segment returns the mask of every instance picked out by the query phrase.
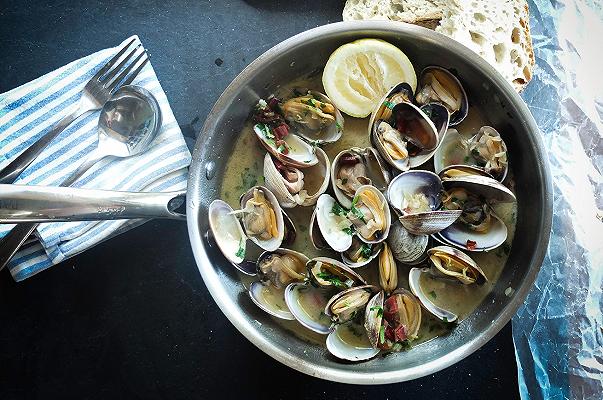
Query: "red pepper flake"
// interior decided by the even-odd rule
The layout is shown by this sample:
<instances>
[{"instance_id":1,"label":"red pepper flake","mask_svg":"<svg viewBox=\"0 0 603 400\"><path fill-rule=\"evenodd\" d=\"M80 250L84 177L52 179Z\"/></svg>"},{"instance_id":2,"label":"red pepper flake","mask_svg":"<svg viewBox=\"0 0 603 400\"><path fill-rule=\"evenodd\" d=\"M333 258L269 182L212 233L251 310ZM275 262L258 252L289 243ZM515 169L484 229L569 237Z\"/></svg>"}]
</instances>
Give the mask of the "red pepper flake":
<instances>
[{"instance_id":1,"label":"red pepper flake","mask_svg":"<svg viewBox=\"0 0 603 400\"><path fill-rule=\"evenodd\" d=\"M476 249L477 242L472 240L467 240L466 247L467 249L471 251Z\"/></svg>"}]
</instances>

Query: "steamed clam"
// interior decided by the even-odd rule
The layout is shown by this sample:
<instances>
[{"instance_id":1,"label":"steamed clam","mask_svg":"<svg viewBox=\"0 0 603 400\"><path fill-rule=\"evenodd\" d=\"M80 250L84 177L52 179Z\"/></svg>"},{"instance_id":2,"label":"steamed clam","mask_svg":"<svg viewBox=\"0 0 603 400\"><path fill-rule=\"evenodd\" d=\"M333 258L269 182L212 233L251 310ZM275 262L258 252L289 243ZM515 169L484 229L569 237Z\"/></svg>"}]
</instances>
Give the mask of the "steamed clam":
<instances>
[{"instance_id":1,"label":"steamed clam","mask_svg":"<svg viewBox=\"0 0 603 400\"><path fill-rule=\"evenodd\" d=\"M302 169L286 165L277 159L273 158L270 153L266 153L264 160L264 174L266 187L270 189L274 194L283 208L291 208L298 205L305 206L310 206L315 204L319 196L327 190L330 180L330 162L325 152L321 148L316 148L316 154L318 161L317 165Z\"/></svg>"},{"instance_id":2,"label":"steamed clam","mask_svg":"<svg viewBox=\"0 0 603 400\"><path fill-rule=\"evenodd\" d=\"M376 287L371 285L364 285L350 288L337 294L331 298L325 307L325 314L331 318L334 323L342 323L347 322L357 317L360 313L364 312L365 307L372 294L378 291Z\"/></svg>"},{"instance_id":3,"label":"steamed clam","mask_svg":"<svg viewBox=\"0 0 603 400\"><path fill-rule=\"evenodd\" d=\"M368 302L365 314L365 327L368 331L368 335L373 347L385 350L391 350L395 351L400 350L411 341L417 338L422 316L420 302L411 292L405 289L399 288L394 291L390 296L384 299L383 292L378 293Z\"/></svg>"},{"instance_id":4,"label":"steamed clam","mask_svg":"<svg viewBox=\"0 0 603 400\"><path fill-rule=\"evenodd\" d=\"M280 101L273 96L268 102L260 99L256 107L255 113L253 118L255 122L253 129L256 136L262 145L277 159L286 165L298 168L306 168L314 165L318 163L318 159L315 153L313 146L306 142L298 136L294 134L290 134L290 128L283 117L280 113L279 108Z\"/></svg>"},{"instance_id":5,"label":"steamed clam","mask_svg":"<svg viewBox=\"0 0 603 400\"><path fill-rule=\"evenodd\" d=\"M411 233L415 235L428 235L441 231L455 222L462 212L458 210L441 210L441 203L440 194L442 190L442 183L439 177L430 171L418 170L411 170L398 175L391 183L387 192L388 200L390 204L398 214L400 222Z\"/></svg>"},{"instance_id":6,"label":"steamed clam","mask_svg":"<svg viewBox=\"0 0 603 400\"><path fill-rule=\"evenodd\" d=\"M485 171L493 176L500 181L504 180L506 176L508 168L507 151L506 145L497 130L489 126L483 126L474 137L469 140L469 151L479 166L483 167Z\"/></svg>"},{"instance_id":7,"label":"steamed clam","mask_svg":"<svg viewBox=\"0 0 603 400\"><path fill-rule=\"evenodd\" d=\"M391 223L391 214L386 200L382 193L373 186L365 185L357 189L349 210L344 208L333 198L327 194L321 195L318 200L310 231L312 236L316 236L314 224L318 225L318 229L320 233L320 239L312 239L313 243L324 241L334 250L340 252L347 251L352 245L354 235L365 243L372 244L383 242L387 237Z\"/></svg>"},{"instance_id":8,"label":"steamed clam","mask_svg":"<svg viewBox=\"0 0 603 400\"><path fill-rule=\"evenodd\" d=\"M439 142L439 137L438 133L440 129L447 129L440 127L436 128L433 122L420 108L408 101L407 88L399 84L387 94L380 107L373 114L369 123L369 134L371 141L384 159L395 168L401 171L405 171L412 167L416 167L427 161L435 150ZM440 119L444 119L447 127L448 113L444 110Z\"/></svg>"},{"instance_id":9,"label":"steamed clam","mask_svg":"<svg viewBox=\"0 0 603 400\"><path fill-rule=\"evenodd\" d=\"M428 251L430 261L433 266L431 270L435 276L457 280L463 284L482 283L488 280L486 276L477 263L466 254L459 250L449 246L437 246Z\"/></svg>"},{"instance_id":10,"label":"steamed clam","mask_svg":"<svg viewBox=\"0 0 603 400\"><path fill-rule=\"evenodd\" d=\"M397 221L393 221L388 237L387 242L394 258L402 263L412 265L422 262L426 257L426 251L429 241L429 237L426 235L415 235L409 232L402 224L399 220Z\"/></svg>"},{"instance_id":11,"label":"steamed clam","mask_svg":"<svg viewBox=\"0 0 603 400\"><path fill-rule=\"evenodd\" d=\"M387 243L384 243L382 252L380 253L379 260L379 280L381 288L387 293L391 293L396 289L398 285L398 281L397 266L393 255Z\"/></svg>"},{"instance_id":12,"label":"steamed clam","mask_svg":"<svg viewBox=\"0 0 603 400\"><path fill-rule=\"evenodd\" d=\"M335 196L340 204L346 208L351 208L351 202L358 188L364 185L371 185L382 191L385 191L390 181L390 176L381 158L374 148L353 148L342 151L332 161L331 182Z\"/></svg>"},{"instance_id":13,"label":"steamed clam","mask_svg":"<svg viewBox=\"0 0 603 400\"><path fill-rule=\"evenodd\" d=\"M418 104L439 103L445 106L451 114L450 121L450 125L457 125L465 118L468 112L468 105L467 94L459 81L451 72L444 68L437 66L429 66L422 71L419 78L418 87L415 99Z\"/></svg>"},{"instance_id":14,"label":"steamed clam","mask_svg":"<svg viewBox=\"0 0 603 400\"><path fill-rule=\"evenodd\" d=\"M511 191L499 182L490 177L478 174L450 174L450 169L440 172L443 176L448 175L442 182L444 189L442 201L446 209L462 211L458 221L447 228L437 233L434 237L444 243L472 251L486 251L498 247L507 240L507 228L503 221L495 214L491 206L492 202L515 202L515 196Z\"/></svg>"},{"instance_id":15,"label":"steamed clam","mask_svg":"<svg viewBox=\"0 0 603 400\"><path fill-rule=\"evenodd\" d=\"M281 110L284 117L291 125L300 136L307 140L318 144L336 142L341 136L343 131L344 119L340 112L326 95L315 91L308 91L307 94L286 100L281 106Z\"/></svg>"},{"instance_id":16,"label":"steamed clam","mask_svg":"<svg viewBox=\"0 0 603 400\"><path fill-rule=\"evenodd\" d=\"M305 265L309 259L304 254L288 249L280 248L275 251L265 252L261 254L256 263L257 272L260 280L252 283L248 292L252 301L260 308L272 316L282 319L293 320L294 318L287 305L285 299L285 287L293 282L303 282L306 278L306 272Z\"/></svg>"},{"instance_id":17,"label":"steamed clam","mask_svg":"<svg viewBox=\"0 0 603 400\"><path fill-rule=\"evenodd\" d=\"M352 244L349 249L341 253L341 258L344 263L352 268L362 267L370 262L380 254L382 246L378 244L365 243L355 236L352 239Z\"/></svg>"}]
</instances>

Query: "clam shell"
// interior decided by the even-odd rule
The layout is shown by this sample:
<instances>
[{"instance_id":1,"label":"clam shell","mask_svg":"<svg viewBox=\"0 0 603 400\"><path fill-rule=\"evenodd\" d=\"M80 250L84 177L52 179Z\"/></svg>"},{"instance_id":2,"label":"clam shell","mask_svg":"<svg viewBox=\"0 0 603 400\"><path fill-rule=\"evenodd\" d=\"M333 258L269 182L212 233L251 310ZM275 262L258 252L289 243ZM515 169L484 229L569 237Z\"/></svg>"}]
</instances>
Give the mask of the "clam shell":
<instances>
[{"instance_id":1,"label":"clam shell","mask_svg":"<svg viewBox=\"0 0 603 400\"><path fill-rule=\"evenodd\" d=\"M308 232L309 230L310 240L314 248L318 250L324 250L331 249L329 245L325 240L321 232L318 224L316 219L317 209L315 208L311 216Z\"/></svg>"},{"instance_id":2,"label":"clam shell","mask_svg":"<svg viewBox=\"0 0 603 400\"><path fill-rule=\"evenodd\" d=\"M433 65L435 66L429 66L424 68L419 75L417 93L418 93L424 85L424 81L425 75L429 72L444 76L445 79L449 80L449 83L455 85L458 91L460 91L461 97L461 108L450 115L450 125L453 126L460 124L465 118L467 116L469 107L467 94L458 78L445 68Z\"/></svg>"},{"instance_id":3,"label":"clam shell","mask_svg":"<svg viewBox=\"0 0 603 400\"><path fill-rule=\"evenodd\" d=\"M336 184L336 180L338 175L341 157L347 154L355 154L361 157L366 167L368 178L372 180L371 185L382 191L386 190L390 182L390 174L387 169L386 164L377 151L373 147L363 148L354 147L349 149L341 151L333 160L331 167L331 182L335 196L340 204L347 209L351 208L352 198L343 192Z\"/></svg>"},{"instance_id":4,"label":"clam shell","mask_svg":"<svg viewBox=\"0 0 603 400\"><path fill-rule=\"evenodd\" d=\"M308 94L310 94L321 101L326 103L330 103L335 109L335 123L330 125L321 131L315 132L311 131L293 123L290 124L296 134L302 137L311 143L322 144L336 142L342 135L344 127L344 118L340 111L326 94L315 91L308 91Z\"/></svg>"},{"instance_id":5,"label":"clam shell","mask_svg":"<svg viewBox=\"0 0 603 400\"><path fill-rule=\"evenodd\" d=\"M351 361L363 361L374 357L381 351L368 345L363 345L355 341L351 342L349 339L352 335L344 333L346 329L352 329L356 332L359 331L364 331L363 326L351 321L347 323L337 325L333 331L327 336L326 343L326 347L331 354L340 359Z\"/></svg>"},{"instance_id":6,"label":"clam shell","mask_svg":"<svg viewBox=\"0 0 603 400\"><path fill-rule=\"evenodd\" d=\"M426 235L416 235L412 234L406 230L400 221L393 221L387 241L395 259L406 264L411 264L424 261L426 255L426 251L428 244L430 238Z\"/></svg>"},{"instance_id":7,"label":"clam shell","mask_svg":"<svg viewBox=\"0 0 603 400\"><path fill-rule=\"evenodd\" d=\"M306 328L323 335L327 335L330 331L331 321L323 312L325 306L332 295L334 291L322 288L317 288L311 285L299 283L292 283L286 287L284 296L287 305L293 317Z\"/></svg>"},{"instance_id":8,"label":"clam shell","mask_svg":"<svg viewBox=\"0 0 603 400\"><path fill-rule=\"evenodd\" d=\"M316 165L306 168L302 171L304 174L304 190L308 191L308 196L302 200L298 194L292 195L284 184L284 179L276 167L270 153L266 153L264 160L264 170L265 184L268 189L272 191L283 208L292 208L298 205L305 206L311 206L315 204L319 196L327 191L330 180L331 164L325 152L321 148L316 148L316 155L319 161ZM310 178L316 182L320 181L318 187L308 188L308 182Z\"/></svg>"},{"instance_id":9,"label":"clam shell","mask_svg":"<svg viewBox=\"0 0 603 400\"><path fill-rule=\"evenodd\" d=\"M413 156L409 156L408 160L396 160L392 158L386 150L385 146L380 139L376 129L381 120L375 120L369 126L369 133L371 141L382 157L393 167L401 171L405 171L411 168L415 168L427 162L434 154L440 142L439 137L438 130L444 129L440 126L437 129L433 121L418 107L410 103L400 103L395 106L392 111L393 115L401 113L414 116L414 120L420 121L422 128L422 132L426 135L421 137L416 136L409 137L409 141L418 144L420 143L423 150L419 153ZM447 118L448 114L447 110L442 110L446 113L438 120L438 124L447 123ZM435 110L434 114L443 111L437 106L430 106ZM411 132L420 132L416 129ZM441 115L437 114L438 118Z\"/></svg>"},{"instance_id":10,"label":"clam shell","mask_svg":"<svg viewBox=\"0 0 603 400\"><path fill-rule=\"evenodd\" d=\"M331 282L322 278L317 276L316 274L325 271L332 275L336 276L344 284L344 288L348 288L354 286L366 285L367 283L363 277L344 264L334 259L323 257L319 257L312 259L305 265L308 270L308 275L313 282L322 287L336 287ZM320 269L315 268L317 261L322 263Z\"/></svg>"},{"instance_id":11,"label":"clam shell","mask_svg":"<svg viewBox=\"0 0 603 400\"><path fill-rule=\"evenodd\" d=\"M385 94L379 102L377 107L373 111L369 119L369 136L371 133L371 129L375 122L376 121L382 119L389 119L388 115L391 113L391 109L400 102L404 100L410 103L414 102L413 90L409 84L405 82L396 85ZM395 101L391 101L391 97L398 94L402 95Z\"/></svg>"},{"instance_id":12,"label":"clam shell","mask_svg":"<svg viewBox=\"0 0 603 400\"><path fill-rule=\"evenodd\" d=\"M361 286L355 286L340 292L334 295L327 303L324 309L325 314L331 318L333 322L338 323L343 323L348 321L352 319L356 316L356 312L350 315L345 314L341 315L336 314L332 309L335 303L341 301L346 298L351 296L355 296L358 291L366 291L371 294L376 292L379 290L376 286L370 285L365 285ZM362 304L358 304L355 311L359 311L360 310L364 311L366 303ZM371 297L367 297L366 301L367 303ZM349 305L345 304L346 308Z\"/></svg>"},{"instance_id":13,"label":"clam shell","mask_svg":"<svg viewBox=\"0 0 603 400\"><path fill-rule=\"evenodd\" d=\"M323 194L319 198L316 205L316 216L315 218L323 238L334 251L341 252L346 250L352 245L352 235L348 234L338 227L337 216L333 214L332 210L336 202L334 198L327 194Z\"/></svg>"},{"instance_id":14,"label":"clam shell","mask_svg":"<svg viewBox=\"0 0 603 400\"><path fill-rule=\"evenodd\" d=\"M258 258L256 262L257 273L261 281L265 283L269 281L269 277L263 273L260 267L263 260L274 254L283 255L289 255L294 257L298 259L301 264L305 267L302 272L300 272L301 275L305 275L307 271L306 272L305 266L309 260L309 258L303 254L299 252L289 249L284 248L280 248L274 251L266 251L261 254ZM284 289L284 285L280 287Z\"/></svg>"},{"instance_id":15,"label":"clam shell","mask_svg":"<svg viewBox=\"0 0 603 400\"><path fill-rule=\"evenodd\" d=\"M341 256L343 263L351 268L358 268L364 266L368 264L379 255L382 249L381 245L377 244L372 246L371 253L370 257L362 261L356 262L352 261L347 254L349 250L341 253ZM361 241L354 236L353 241L356 240L360 242Z\"/></svg>"},{"instance_id":16,"label":"clam shell","mask_svg":"<svg viewBox=\"0 0 603 400\"><path fill-rule=\"evenodd\" d=\"M272 139L267 138L264 129L265 125L261 124L257 124L253 127L257 138L264 147L276 158L285 164L299 168L306 168L315 165L319 162L314 150L313 146L309 144L298 136L294 134L289 134L283 139L288 146L290 150L288 154L284 154L278 151Z\"/></svg>"},{"instance_id":17,"label":"clam shell","mask_svg":"<svg viewBox=\"0 0 603 400\"><path fill-rule=\"evenodd\" d=\"M422 273L429 273L429 268L412 268L409 273L409 286L412 292L419 300L423 308L440 320L447 322L453 322L459 319L457 315L434 304L423 291L420 285L420 278Z\"/></svg>"},{"instance_id":18,"label":"clam shell","mask_svg":"<svg viewBox=\"0 0 603 400\"><path fill-rule=\"evenodd\" d=\"M364 325L370 342L373 348L378 348L379 337L383 316L384 291L380 291L370 299L366 306L365 313L365 320Z\"/></svg>"},{"instance_id":19,"label":"clam shell","mask_svg":"<svg viewBox=\"0 0 603 400\"><path fill-rule=\"evenodd\" d=\"M251 299L260 309L277 318L287 320L294 320L294 317L285 304L285 307L277 305L278 303L269 301L269 297L272 295L278 295L283 294L282 289L276 289L259 282L253 282L250 286L248 293ZM285 302L283 298L283 305Z\"/></svg>"},{"instance_id":20,"label":"clam shell","mask_svg":"<svg viewBox=\"0 0 603 400\"><path fill-rule=\"evenodd\" d=\"M443 188L447 190L456 187L461 187L472 193L482 196L489 201L506 202L516 202L516 197L514 193L500 182L487 176L473 175L468 175L466 176L458 177L444 180L442 182Z\"/></svg>"},{"instance_id":21,"label":"clam shell","mask_svg":"<svg viewBox=\"0 0 603 400\"><path fill-rule=\"evenodd\" d=\"M396 211L403 226L411 233L417 235L429 235L440 231L448 227L459 217L462 212L461 210L438 210L441 206L440 193L442 190L442 183L439 177L430 171L418 170L412 170L403 173L394 178L390 184L387 192L387 196L389 203ZM412 213L407 213L401 209L405 194L412 195L418 193L423 193L428 200L431 211Z\"/></svg>"},{"instance_id":22,"label":"clam shell","mask_svg":"<svg viewBox=\"0 0 603 400\"><path fill-rule=\"evenodd\" d=\"M488 177L494 179L492 176L479 167L471 165L450 165L438 171L438 176L444 181L457 178L461 176L466 176L475 175Z\"/></svg>"},{"instance_id":23,"label":"clam shell","mask_svg":"<svg viewBox=\"0 0 603 400\"><path fill-rule=\"evenodd\" d=\"M433 237L441 243L454 246L464 250L478 252L493 250L501 245L506 241L508 233L505 223L497 216L492 211L491 216L491 224L489 229L485 232L479 232L472 230L464 224L459 222L451 225L447 228L434 234ZM468 241L472 241L476 243L474 247L469 248L467 245Z\"/></svg>"},{"instance_id":24,"label":"clam shell","mask_svg":"<svg viewBox=\"0 0 603 400\"><path fill-rule=\"evenodd\" d=\"M448 246L437 246L428 250L428 254L430 258L436 256L436 253L442 253L455 260L464 266L475 271L478 277L475 283L480 284L488 280L484 272L473 259L458 249ZM455 273L451 274L438 268L433 262L433 260L429 260L432 264L431 273L437 276L454 279L466 284L474 283L465 279L459 274Z\"/></svg>"},{"instance_id":25,"label":"clam shell","mask_svg":"<svg viewBox=\"0 0 603 400\"><path fill-rule=\"evenodd\" d=\"M383 214L385 218L385 231L382 232L379 238L371 239L366 238L361 235L360 232L357 232L357 237L364 242L373 244L380 243L386 240L391 226L391 212L389 207L388 202L383 193L373 186L369 185L365 185L358 188L354 197L355 198L365 191L369 191L375 194L381 203L383 208L380 210Z\"/></svg>"},{"instance_id":26,"label":"clam shell","mask_svg":"<svg viewBox=\"0 0 603 400\"><path fill-rule=\"evenodd\" d=\"M389 246L385 243L382 251L379 258L379 280L381 288L387 293L390 293L396 289L398 285L398 280L397 265Z\"/></svg>"},{"instance_id":27,"label":"clam shell","mask_svg":"<svg viewBox=\"0 0 603 400\"><path fill-rule=\"evenodd\" d=\"M226 202L216 199L210 205L208 211L210 229L214 240L220 250L227 260L236 266L241 263L243 263L246 250L246 244L247 238L240 223L236 216L232 214L233 210ZM252 271L240 270L248 275Z\"/></svg>"},{"instance_id":28,"label":"clam shell","mask_svg":"<svg viewBox=\"0 0 603 400\"><path fill-rule=\"evenodd\" d=\"M278 236L267 240L263 240L252 235L248 235L249 239L266 251L273 251L279 248L283 241L285 230L282 210L274 194L266 188L262 186L256 186L249 189L241 198L241 210L245 207L246 201L253 197L253 193L255 189L261 190L266 198L270 203L275 213L277 225Z\"/></svg>"}]
</instances>

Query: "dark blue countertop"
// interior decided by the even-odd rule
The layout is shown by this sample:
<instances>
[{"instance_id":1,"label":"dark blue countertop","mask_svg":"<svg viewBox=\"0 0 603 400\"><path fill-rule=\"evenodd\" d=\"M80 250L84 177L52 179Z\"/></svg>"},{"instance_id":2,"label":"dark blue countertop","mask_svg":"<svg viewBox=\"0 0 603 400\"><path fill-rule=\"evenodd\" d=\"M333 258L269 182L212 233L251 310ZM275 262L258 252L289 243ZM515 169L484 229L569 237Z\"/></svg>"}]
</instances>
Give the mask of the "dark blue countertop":
<instances>
[{"instance_id":1,"label":"dark blue countertop","mask_svg":"<svg viewBox=\"0 0 603 400\"><path fill-rule=\"evenodd\" d=\"M305 376L269 358L239 334L217 307L199 275L190 247L185 223L154 220L17 285L6 270L0 276L0 400L23 398L138 398L159 399L260 397L264 398L345 399L378 398L483 399L502 396L506 399L518 397L516 369L510 324L478 352L440 373L406 383L373 387L336 384ZM51 2L27 0L0 2L0 92L7 91L69 62L103 48L115 46L131 34L139 34L191 148L208 111L224 88L250 61L275 44L306 29L341 20L342 1L178 1L95 1Z\"/></svg>"}]
</instances>

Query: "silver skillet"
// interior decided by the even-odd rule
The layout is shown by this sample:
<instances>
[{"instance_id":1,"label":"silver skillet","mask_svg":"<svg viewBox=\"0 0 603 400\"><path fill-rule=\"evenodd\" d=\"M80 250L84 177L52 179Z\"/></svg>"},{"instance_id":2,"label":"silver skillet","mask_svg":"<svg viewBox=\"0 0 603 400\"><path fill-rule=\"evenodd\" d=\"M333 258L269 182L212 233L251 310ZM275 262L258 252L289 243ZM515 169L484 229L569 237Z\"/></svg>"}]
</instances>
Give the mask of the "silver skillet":
<instances>
[{"instance_id":1,"label":"silver skillet","mask_svg":"<svg viewBox=\"0 0 603 400\"><path fill-rule=\"evenodd\" d=\"M547 248L552 218L552 188L546 153L535 122L524 103L513 89L491 66L470 50L440 34L423 28L396 22L365 21L336 23L309 30L282 42L259 57L237 76L220 97L209 114L195 147L190 173L186 201L186 214L191 244L200 273L218 306L238 330L260 349L280 362L309 375L334 381L361 384L379 384L405 381L430 374L452 365L481 347L509 321L525 298L535 279ZM275 91L278 85L322 68L331 52L341 44L365 37L381 38L398 46L407 54L417 70L429 64L438 64L458 71L468 92L471 104L485 110L488 121L504 133L513 170L518 203L518 212L515 239L508 259L499 279L477 310L448 335L439 337L401 353L378 358L362 363L343 363L331 357L323 346L305 342L277 323L252 304L235 270L214 248L210 248L202 238L208 228L207 207L212 200L218 197L225 166L234 142L257 99ZM252 368L255 360L237 360L237 364ZM515 290L509 297L504 293L509 286Z\"/></svg>"}]
</instances>

